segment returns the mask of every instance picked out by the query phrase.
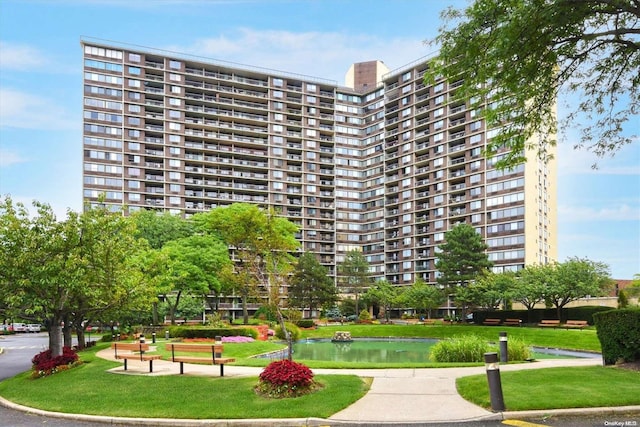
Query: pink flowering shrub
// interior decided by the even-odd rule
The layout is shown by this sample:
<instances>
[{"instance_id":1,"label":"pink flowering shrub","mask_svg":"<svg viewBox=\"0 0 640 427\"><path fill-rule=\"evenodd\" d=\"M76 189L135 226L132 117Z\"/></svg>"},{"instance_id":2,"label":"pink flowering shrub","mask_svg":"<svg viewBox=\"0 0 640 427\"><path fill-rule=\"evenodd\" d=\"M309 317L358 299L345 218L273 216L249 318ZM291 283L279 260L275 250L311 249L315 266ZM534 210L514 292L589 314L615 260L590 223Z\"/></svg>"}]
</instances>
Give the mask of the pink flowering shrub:
<instances>
[{"instance_id":1,"label":"pink flowering shrub","mask_svg":"<svg viewBox=\"0 0 640 427\"><path fill-rule=\"evenodd\" d=\"M305 365L285 359L270 363L262 372L259 377L258 391L270 397L280 398L287 397L294 397L306 394L312 391L316 384L313 379L314 375L312 371Z\"/></svg>"},{"instance_id":2,"label":"pink flowering shrub","mask_svg":"<svg viewBox=\"0 0 640 427\"><path fill-rule=\"evenodd\" d=\"M223 336L222 338L222 342L225 343L244 343L251 342L255 341L254 338L245 336Z\"/></svg>"},{"instance_id":3,"label":"pink flowering shrub","mask_svg":"<svg viewBox=\"0 0 640 427\"><path fill-rule=\"evenodd\" d=\"M65 346L63 349L63 354L59 356L53 357L50 349L42 352L36 355L32 358L32 366L33 372L32 376L36 378L47 376L69 368L78 364L78 354L72 349Z\"/></svg>"}]
</instances>

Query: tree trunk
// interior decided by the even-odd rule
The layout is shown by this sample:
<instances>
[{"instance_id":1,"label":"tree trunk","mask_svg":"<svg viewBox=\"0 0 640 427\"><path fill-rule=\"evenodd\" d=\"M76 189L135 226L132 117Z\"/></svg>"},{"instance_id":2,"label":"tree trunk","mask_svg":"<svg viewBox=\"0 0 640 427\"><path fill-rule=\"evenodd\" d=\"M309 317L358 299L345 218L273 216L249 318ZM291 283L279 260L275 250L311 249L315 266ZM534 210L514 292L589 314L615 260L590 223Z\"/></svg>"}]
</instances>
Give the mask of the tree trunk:
<instances>
[{"instance_id":1,"label":"tree trunk","mask_svg":"<svg viewBox=\"0 0 640 427\"><path fill-rule=\"evenodd\" d=\"M49 348L52 353L52 357L54 357L62 355L62 328L59 321L55 321L48 322L51 323L47 326L49 341Z\"/></svg>"},{"instance_id":2,"label":"tree trunk","mask_svg":"<svg viewBox=\"0 0 640 427\"><path fill-rule=\"evenodd\" d=\"M66 347L72 348L73 346L73 338L72 333L73 329L65 323L65 327L64 325L62 329L63 335L63 345Z\"/></svg>"},{"instance_id":3,"label":"tree trunk","mask_svg":"<svg viewBox=\"0 0 640 427\"><path fill-rule=\"evenodd\" d=\"M158 325L159 323L158 305L157 301L152 304L152 321L154 325Z\"/></svg>"},{"instance_id":4,"label":"tree trunk","mask_svg":"<svg viewBox=\"0 0 640 427\"><path fill-rule=\"evenodd\" d=\"M242 301L243 319L243 323L244 325L248 325L249 321L248 311L247 302L247 296L248 295L244 294L242 296Z\"/></svg>"},{"instance_id":5,"label":"tree trunk","mask_svg":"<svg viewBox=\"0 0 640 427\"><path fill-rule=\"evenodd\" d=\"M78 349L81 350L85 348L86 346L85 335L85 331L83 327L77 327L76 330L77 339L78 343Z\"/></svg>"}]
</instances>

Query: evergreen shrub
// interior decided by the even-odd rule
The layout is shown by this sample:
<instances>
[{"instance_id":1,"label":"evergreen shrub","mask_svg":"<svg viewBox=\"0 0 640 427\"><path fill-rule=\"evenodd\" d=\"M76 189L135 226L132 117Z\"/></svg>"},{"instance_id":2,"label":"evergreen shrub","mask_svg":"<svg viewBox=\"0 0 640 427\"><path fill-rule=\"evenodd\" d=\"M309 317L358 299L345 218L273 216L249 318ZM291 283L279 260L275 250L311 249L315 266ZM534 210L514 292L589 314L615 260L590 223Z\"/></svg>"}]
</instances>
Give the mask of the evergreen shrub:
<instances>
[{"instance_id":1,"label":"evergreen shrub","mask_svg":"<svg viewBox=\"0 0 640 427\"><path fill-rule=\"evenodd\" d=\"M593 315L595 322L597 335L601 345L603 358L605 365L609 365L622 362L634 362L640 360L640 309L636 308L626 308L597 313Z\"/></svg>"}]
</instances>

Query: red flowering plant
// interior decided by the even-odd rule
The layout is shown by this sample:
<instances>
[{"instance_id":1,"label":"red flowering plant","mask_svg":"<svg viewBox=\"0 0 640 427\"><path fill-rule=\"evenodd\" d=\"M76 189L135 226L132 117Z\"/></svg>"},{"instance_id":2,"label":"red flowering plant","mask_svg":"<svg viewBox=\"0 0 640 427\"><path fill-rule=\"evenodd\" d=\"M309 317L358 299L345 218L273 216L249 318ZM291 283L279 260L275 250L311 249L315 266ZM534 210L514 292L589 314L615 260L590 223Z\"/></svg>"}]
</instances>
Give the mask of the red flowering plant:
<instances>
[{"instance_id":1,"label":"red flowering plant","mask_svg":"<svg viewBox=\"0 0 640 427\"><path fill-rule=\"evenodd\" d=\"M268 365L259 376L259 383L257 387L257 391L262 394L274 398L295 397L310 393L314 390L317 384L313 379L314 375L310 368L305 365L285 359L273 362Z\"/></svg>"},{"instance_id":2,"label":"red flowering plant","mask_svg":"<svg viewBox=\"0 0 640 427\"><path fill-rule=\"evenodd\" d=\"M33 370L32 377L38 378L50 375L63 370L66 370L79 364L79 359L77 353L72 349L65 346L63 349L63 354L52 358L52 353L50 349L42 352L34 356L32 360L32 368Z\"/></svg>"}]
</instances>

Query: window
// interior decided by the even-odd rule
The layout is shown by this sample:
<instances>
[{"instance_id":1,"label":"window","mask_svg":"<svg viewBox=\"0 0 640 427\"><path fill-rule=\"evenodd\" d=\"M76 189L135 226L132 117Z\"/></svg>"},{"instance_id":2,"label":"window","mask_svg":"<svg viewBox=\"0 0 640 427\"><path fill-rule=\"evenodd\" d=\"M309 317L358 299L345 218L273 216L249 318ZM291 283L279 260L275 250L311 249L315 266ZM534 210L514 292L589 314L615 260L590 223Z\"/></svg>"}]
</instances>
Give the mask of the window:
<instances>
[{"instance_id":1,"label":"window","mask_svg":"<svg viewBox=\"0 0 640 427\"><path fill-rule=\"evenodd\" d=\"M141 69L138 67L130 67L132 66L128 67L129 74L134 75L140 75L141 73Z\"/></svg>"},{"instance_id":2,"label":"window","mask_svg":"<svg viewBox=\"0 0 640 427\"><path fill-rule=\"evenodd\" d=\"M129 62L134 62L139 63L141 60L141 56L138 54L130 53L129 52L128 57Z\"/></svg>"},{"instance_id":3,"label":"window","mask_svg":"<svg viewBox=\"0 0 640 427\"><path fill-rule=\"evenodd\" d=\"M172 60L169 61L169 66L171 69L175 69L177 70L181 69L182 65L180 61Z\"/></svg>"}]
</instances>

